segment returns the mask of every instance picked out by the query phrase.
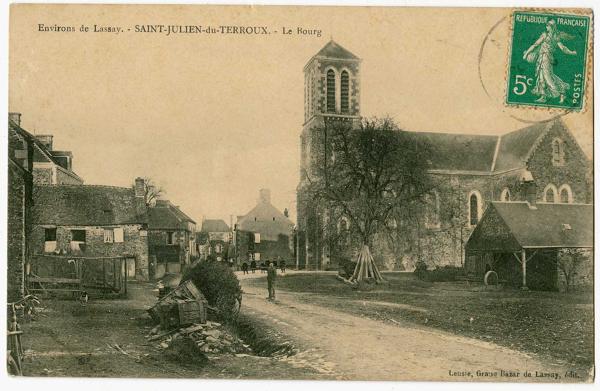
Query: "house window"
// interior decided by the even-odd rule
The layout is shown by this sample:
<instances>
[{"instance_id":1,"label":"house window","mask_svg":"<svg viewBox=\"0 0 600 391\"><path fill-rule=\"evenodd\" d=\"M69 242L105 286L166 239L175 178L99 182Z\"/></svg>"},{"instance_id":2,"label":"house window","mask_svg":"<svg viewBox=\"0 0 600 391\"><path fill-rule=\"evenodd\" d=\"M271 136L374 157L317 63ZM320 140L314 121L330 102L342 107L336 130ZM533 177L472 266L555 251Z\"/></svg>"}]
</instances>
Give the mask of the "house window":
<instances>
[{"instance_id":1,"label":"house window","mask_svg":"<svg viewBox=\"0 0 600 391\"><path fill-rule=\"evenodd\" d=\"M216 244L215 247L215 253L218 254L222 253L223 249L223 248L222 244Z\"/></svg>"},{"instance_id":2,"label":"house window","mask_svg":"<svg viewBox=\"0 0 600 391\"><path fill-rule=\"evenodd\" d=\"M71 250L75 250L76 251L81 250L80 244L85 244L86 240L86 230L72 230L71 233L72 237L71 242Z\"/></svg>"},{"instance_id":3,"label":"house window","mask_svg":"<svg viewBox=\"0 0 600 391\"><path fill-rule=\"evenodd\" d=\"M113 243L114 239L114 234L113 229L104 229L104 242L107 243Z\"/></svg>"},{"instance_id":4,"label":"house window","mask_svg":"<svg viewBox=\"0 0 600 391\"><path fill-rule=\"evenodd\" d=\"M560 202L563 203L573 203L573 198L572 191L569 185L568 184L564 184L559 188L558 193L560 198Z\"/></svg>"},{"instance_id":5,"label":"house window","mask_svg":"<svg viewBox=\"0 0 600 391\"><path fill-rule=\"evenodd\" d=\"M475 190L471 192L468 199L469 205L468 204L469 218L469 226L475 226L481 218L482 203L481 196L479 192Z\"/></svg>"},{"instance_id":6,"label":"house window","mask_svg":"<svg viewBox=\"0 0 600 391\"><path fill-rule=\"evenodd\" d=\"M509 202L511 199L510 191L508 188L504 188L501 193L500 200L505 202Z\"/></svg>"},{"instance_id":7,"label":"house window","mask_svg":"<svg viewBox=\"0 0 600 391\"><path fill-rule=\"evenodd\" d=\"M116 243L120 243L124 241L124 233L123 228L116 228L113 230L114 234L114 242Z\"/></svg>"},{"instance_id":8,"label":"house window","mask_svg":"<svg viewBox=\"0 0 600 391\"><path fill-rule=\"evenodd\" d=\"M56 237L57 231L55 227L51 227L53 228L45 228L45 235L44 252L54 252L56 249L57 241Z\"/></svg>"},{"instance_id":9,"label":"house window","mask_svg":"<svg viewBox=\"0 0 600 391\"><path fill-rule=\"evenodd\" d=\"M348 113L349 111L349 75L348 73L345 69L341 74L341 84L340 88L341 94L341 112L344 113Z\"/></svg>"},{"instance_id":10,"label":"house window","mask_svg":"<svg viewBox=\"0 0 600 391\"><path fill-rule=\"evenodd\" d=\"M557 202L557 194L558 192L556 186L552 184L548 184L545 188L544 190L543 199L544 202L553 203Z\"/></svg>"},{"instance_id":11,"label":"house window","mask_svg":"<svg viewBox=\"0 0 600 391\"><path fill-rule=\"evenodd\" d=\"M167 232L167 236L166 241L167 245L171 245L174 244L174 232Z\"/></svg>"},{"instance_id":12,"label":"house window","mask_svg":"<svg viewBox=\"0 0 600 391\"><path fill-rule=\"evenodd\" d=\"M261 243L260 233L254 233L254 243Z\"/></svg>"},{"instance_id":13,"label":"house window","mask_svg":"<svg viewBox=\"0 0 600 391\"><path fill-rule=\"evenodd\" d=\"M260 261L260 254L259 252L255 252L254 255L254 260L256 261Z\"/></svg>"},{"instance_id":14,"label":"house window","mask_svg":"<svg viewBox=\"0 0 600 391\"><path fill-rule=\"evenodd\" d=\"M327 112L331 113L335 112L336 105L335 100L336 93L335 88L336 81L335 80L335 72L331 69L327 71L327 76L326 85L327 89L326 96L326 104Z\"/></svg>"},{"instance_id":15,"label":"house window","mask_svg":"<svg viewBox=\"0 0 600 391\"><path fill-rule=\"evenodd\" d=\"M564 150L564 143L561 139L557 138L555 138L552 142L552 161L553 165L557 166L561 166L564 165L565 161Z\"/></svg>"}]
</instances>

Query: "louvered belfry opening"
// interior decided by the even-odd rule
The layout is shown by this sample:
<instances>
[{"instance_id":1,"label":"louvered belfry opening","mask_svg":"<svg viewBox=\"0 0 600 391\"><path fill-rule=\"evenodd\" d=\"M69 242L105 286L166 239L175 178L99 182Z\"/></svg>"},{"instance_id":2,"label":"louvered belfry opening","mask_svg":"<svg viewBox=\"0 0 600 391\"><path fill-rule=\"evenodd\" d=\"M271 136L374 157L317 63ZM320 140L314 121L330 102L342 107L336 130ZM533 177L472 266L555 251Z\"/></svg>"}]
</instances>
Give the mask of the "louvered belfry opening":
<instances>
[{"instance_id":1,"label":"louvered belfry opening","mask_svg":"<svg viewBox=\"0 0 600 391\"><path fill-rule=\"evenodd\" d=\"M341 74L341 85L340 89L341 95L341 112L344 113L348 113L349 111L349 76L348 72L344 70Z\"/></svg>"},{"instance_id":2,"label":"louvered belfry opening","mask_svg":"<svg viewBox=\"0 0 600 391\"><path fill-rule=\"evenodd\" d=\"M327 97L326 104L327 112L334 113L336 108L335 99L336 92L335 89L335 72L330 69L327 73Z\"/></svg>"}]
</instances>

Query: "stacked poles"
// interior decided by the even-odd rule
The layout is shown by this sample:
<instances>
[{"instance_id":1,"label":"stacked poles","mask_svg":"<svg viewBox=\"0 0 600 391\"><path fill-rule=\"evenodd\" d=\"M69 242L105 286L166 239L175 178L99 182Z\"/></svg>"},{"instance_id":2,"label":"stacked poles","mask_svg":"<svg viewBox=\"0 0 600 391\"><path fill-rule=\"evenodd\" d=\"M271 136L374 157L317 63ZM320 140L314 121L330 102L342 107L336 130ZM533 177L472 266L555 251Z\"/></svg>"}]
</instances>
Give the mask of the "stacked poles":
<instances>
[{"instance_id":1,"label":"stacked poles","mask_svg":"<svg viewBox=\"0 0 600 391\"><path fill-rule=\"evenodd\" d=\"M356 281L356 282L372 278L378 283L383 282L384 280L376 265L372 256L368 245L363 245L359 253L356 267L352 276L349 281Z\"/></svg>"}]
</instances>

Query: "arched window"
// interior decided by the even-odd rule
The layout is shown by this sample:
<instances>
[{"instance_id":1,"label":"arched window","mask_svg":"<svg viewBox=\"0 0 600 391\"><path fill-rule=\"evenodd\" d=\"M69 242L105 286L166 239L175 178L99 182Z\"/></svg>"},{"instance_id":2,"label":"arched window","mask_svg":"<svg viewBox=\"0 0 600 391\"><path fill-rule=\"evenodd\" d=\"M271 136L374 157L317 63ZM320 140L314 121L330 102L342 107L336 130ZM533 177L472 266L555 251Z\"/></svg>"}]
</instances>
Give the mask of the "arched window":
<instances>
[{"instance_id":1,"label":"arched window","mask_svg":"<svg viewBox=\"0 0 600 391\"><path fill-rule=\"evenodd\" d=\"M348 219L344 216L338 220L337 229L338 229L338 233L343 233L347 231L348 231L350 224Z\"/></svg>"},{"instance_id":2,"label":"arched window","mask_svg":"<svg viewBox=\"0 0 600 391\"><path fill-rule=\"evenodd\" d=\"M504 188L501 193L500 200L501 201L507 202L511 201L511 196L510 191L508 188Z\"/></svg>"},{"instance_id":3,"label":"arched window","mask_svg":"<svg viewBox=\"0 0 600 391\"><path fill-rule=\"evenodd\" d=\"M573 196L572 191L569 185L568 184L564 184L559 188L558 192L560 201L558 202L563 203L573 203Z\"/></svg>"},{"instance_id":4,"label":"arched window","mask_svg":"<svg viewBox=\"0 0 600 391\"><path fill-rule=\"evenodd\" d=\"M349 111L349 75L348 73L345 69L341 74L341 83L340 87L341 95L341 112L344 113L348 113Z\"/></svg>"},{"instance_id":5,"label":"arched window","mask_svg":"<svg viewBox=\"0 0 600 391\"><path fill-rule=\"evenodd\" d=\"M480 193L476 189L470 193L468 198L469 224L471 226L475 226L478 222L481 217L482 206L482 202Z\"/></svg>"},{"instance_id":6,"label":"arched window","mask_svg":"<svg viewBox=\"0 0 600 391\"><path fill-rule=\"evenodd\" d=\"M336 83L334 70L331 69L327 71L326 89L327 87L326 96L326 104L327 112L331 113L335 112L336 105L335 98L336 94L335 87Z\"/></svg>"},{"instance_id":7,"label":"arched window","mask_svg":"<svg viewBox=\"0 0 600 391\"><path fill-rule=\"evenodd\" d=\"M552 142L552 161L553 165L558 166L564 165L565 161L564 150L564 141L558 138L554 138Z\"/></svg>"},{"instance_id":8,"label":"arched window","mask_svg":"<svg viewBox=\"0 0 600 391\"><path fill-rule=\"evenodd\" d=\"M440 228L440 216L439 218L440 211L439 194L435 190L430 193L425 195L425 205L426 209L425 216L425 222L426 228L431 229Z\"/></svg>"},{"instance_id":9,"label":"arched window","mask_svg":"<svg viewBox=\"0 0 600 391\"><path fill-rule=\"evenodd\" d=\"M557 202L557 194L558 192L556 186L552 184L548 184L545 188L544 190L543 199L544 202L553 203Z\"/></svg>"}]
</instances>

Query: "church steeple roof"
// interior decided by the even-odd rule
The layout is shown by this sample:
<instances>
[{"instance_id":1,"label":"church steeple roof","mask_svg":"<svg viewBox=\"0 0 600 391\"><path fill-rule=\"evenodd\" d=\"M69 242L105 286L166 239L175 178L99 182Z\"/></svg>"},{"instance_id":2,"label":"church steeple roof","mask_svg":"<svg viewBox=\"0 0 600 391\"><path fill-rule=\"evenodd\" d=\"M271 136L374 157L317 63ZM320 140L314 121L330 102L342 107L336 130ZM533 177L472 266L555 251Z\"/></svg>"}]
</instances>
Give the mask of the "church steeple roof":
<instances>
[{"instance_id":1,"label":"church steeple roof","mask_svg":"<svg viewBox=\"0 0 600 391\"><path fill-rule=\"evenodd\" d=\"M340 45L332 39L315 55L317 56L321 56L325 57L342 59L359 60L359 58L355 55Z\"/></svg>"}]
</instances>

